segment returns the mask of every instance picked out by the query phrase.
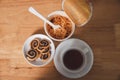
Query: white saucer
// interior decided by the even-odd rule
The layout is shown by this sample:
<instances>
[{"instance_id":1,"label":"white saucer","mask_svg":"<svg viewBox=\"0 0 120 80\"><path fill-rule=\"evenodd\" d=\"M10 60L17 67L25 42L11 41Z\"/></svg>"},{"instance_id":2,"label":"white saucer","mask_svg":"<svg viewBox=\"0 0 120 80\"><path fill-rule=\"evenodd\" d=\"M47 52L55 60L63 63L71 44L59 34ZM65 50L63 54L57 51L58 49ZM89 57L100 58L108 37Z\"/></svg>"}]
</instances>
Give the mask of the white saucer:
<instances>
[{"instance_id":1,"label":"white saucer","mask_svg":"<svg viewBox=\"0 0 120 80\"><path fill-rule=\"evenodd\" d=\"M60 43L56 49L54 60L54 63L56 68L59 73L68 78L78 78L82 77L88 73L92 67L93 63L93 54L92 50L89 46L88 44L81 40L77 39L76 39L72 38L74 39L69 39L64 41ZM64 49L67 47L72 47L73 46L80 46L78 47L82 49L87 48L88 49L88 53L86 54L87 56L87 63L85 67L79 72L73 73L66 70L61 66L61 64L60 60L61 62L60 57L61 53L63 50Z\"/></svg>"}]
</instances>

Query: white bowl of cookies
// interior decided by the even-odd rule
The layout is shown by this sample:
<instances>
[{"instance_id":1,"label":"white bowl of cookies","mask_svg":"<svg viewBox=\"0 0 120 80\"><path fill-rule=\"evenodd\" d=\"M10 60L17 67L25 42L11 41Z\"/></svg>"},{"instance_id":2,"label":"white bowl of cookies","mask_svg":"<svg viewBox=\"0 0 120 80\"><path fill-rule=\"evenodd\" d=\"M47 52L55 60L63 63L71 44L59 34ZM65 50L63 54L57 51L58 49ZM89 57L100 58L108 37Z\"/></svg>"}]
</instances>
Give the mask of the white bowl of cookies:
<instances>
[{"instance_id":1,"label":"white bowl of cookies","mask_svg":"<svg viewBox=\"0 0 120 80\"><path fill-rule=\"evenodd\" d=\"M23 54L26 61L30 64L34 66L41 67L46 65L51 62L54 56L55 48L53 41L48 37L42 34L37 34L30 36L25 42L23 48L23 53L25 54Z\"/></svg>"}]
</instances>

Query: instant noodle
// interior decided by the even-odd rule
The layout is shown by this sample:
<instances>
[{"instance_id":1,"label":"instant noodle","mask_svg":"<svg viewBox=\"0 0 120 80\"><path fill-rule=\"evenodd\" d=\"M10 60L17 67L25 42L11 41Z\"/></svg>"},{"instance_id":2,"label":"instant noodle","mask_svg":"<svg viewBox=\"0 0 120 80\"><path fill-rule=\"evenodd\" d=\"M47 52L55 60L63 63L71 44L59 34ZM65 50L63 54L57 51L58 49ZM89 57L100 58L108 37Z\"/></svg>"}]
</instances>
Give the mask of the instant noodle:
<instances>
[{"instance_id":1,"label":"instant noodle","mask_svg":"<svg viewBox=\"0 0 120 80\"><path fill-rule=\"evenodd\" d=\"M56 16L53 16L50 20L53 24L58 25L62 26L61 27L57 29L54 30L48 23L47 26L47 30L49 34L53 37L57 39L63 39L67 37L71 34L72 30L72 25L71 21L67 18L63 16L59 15L54 15Z\"/></svg>"}]
</instances>

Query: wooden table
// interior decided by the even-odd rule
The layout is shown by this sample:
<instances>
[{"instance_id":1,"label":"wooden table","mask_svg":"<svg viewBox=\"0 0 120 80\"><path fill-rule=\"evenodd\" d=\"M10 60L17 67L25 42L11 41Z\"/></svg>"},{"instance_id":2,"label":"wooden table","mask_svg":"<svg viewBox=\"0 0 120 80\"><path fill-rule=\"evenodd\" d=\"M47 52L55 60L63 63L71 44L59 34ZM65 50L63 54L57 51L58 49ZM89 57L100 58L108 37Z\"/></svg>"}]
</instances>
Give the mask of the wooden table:
<instances>
[{"instance_id":1,"label":"wooden table","mask_svg":"<svg viewBox=\"0 0 120 80\"><path fill-rule=\"evenodd\" d=\"M40 34L45 34L44 30L43 29L43 22L35 16L32 14L28 12L28 7L32 6L35 8L45 16L47 17L48 14L56 10L61 10L61 4L62 0L0 0L0 80L68 80L70 79L64 77L58 73L54 66L54 63L52 62L46 66L41 68L37 67L34 67L28 64L25 60L23 56L22 49L23 44L26 39L33 34L39 33ZM85 76L76 80L120 80L120 0L93 0L94 11L93 12L93 16L89 23L83 27L79 28L75 28L77 29L72 37L81 39L85 41L90 45L93 50L94 54L94 64L90 72ZM60 42L55 42L56 47Z\"/></svg>"}]
</instances>

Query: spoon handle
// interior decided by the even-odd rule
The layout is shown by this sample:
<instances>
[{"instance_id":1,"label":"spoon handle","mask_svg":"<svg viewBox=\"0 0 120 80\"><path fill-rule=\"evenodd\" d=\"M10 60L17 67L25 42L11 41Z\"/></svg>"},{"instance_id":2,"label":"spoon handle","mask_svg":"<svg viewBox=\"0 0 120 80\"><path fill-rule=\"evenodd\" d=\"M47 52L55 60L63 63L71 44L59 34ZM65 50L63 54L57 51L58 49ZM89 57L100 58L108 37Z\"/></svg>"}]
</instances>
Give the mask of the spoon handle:
<instances>
[{"instance_id":1,"label":"spoon handle","mask_svg":"<svg viewBox=\"0 0 120 80\"><path fill-rule=\"evenodd\" d=\"M43 18L42 14L38 13L33 7L29 7L28 11L29 9L29 13L30 12L38 17L47 23L51 26L55 28L56 28L56 26L44 17Z\"/></svg>"}]
</instances>

